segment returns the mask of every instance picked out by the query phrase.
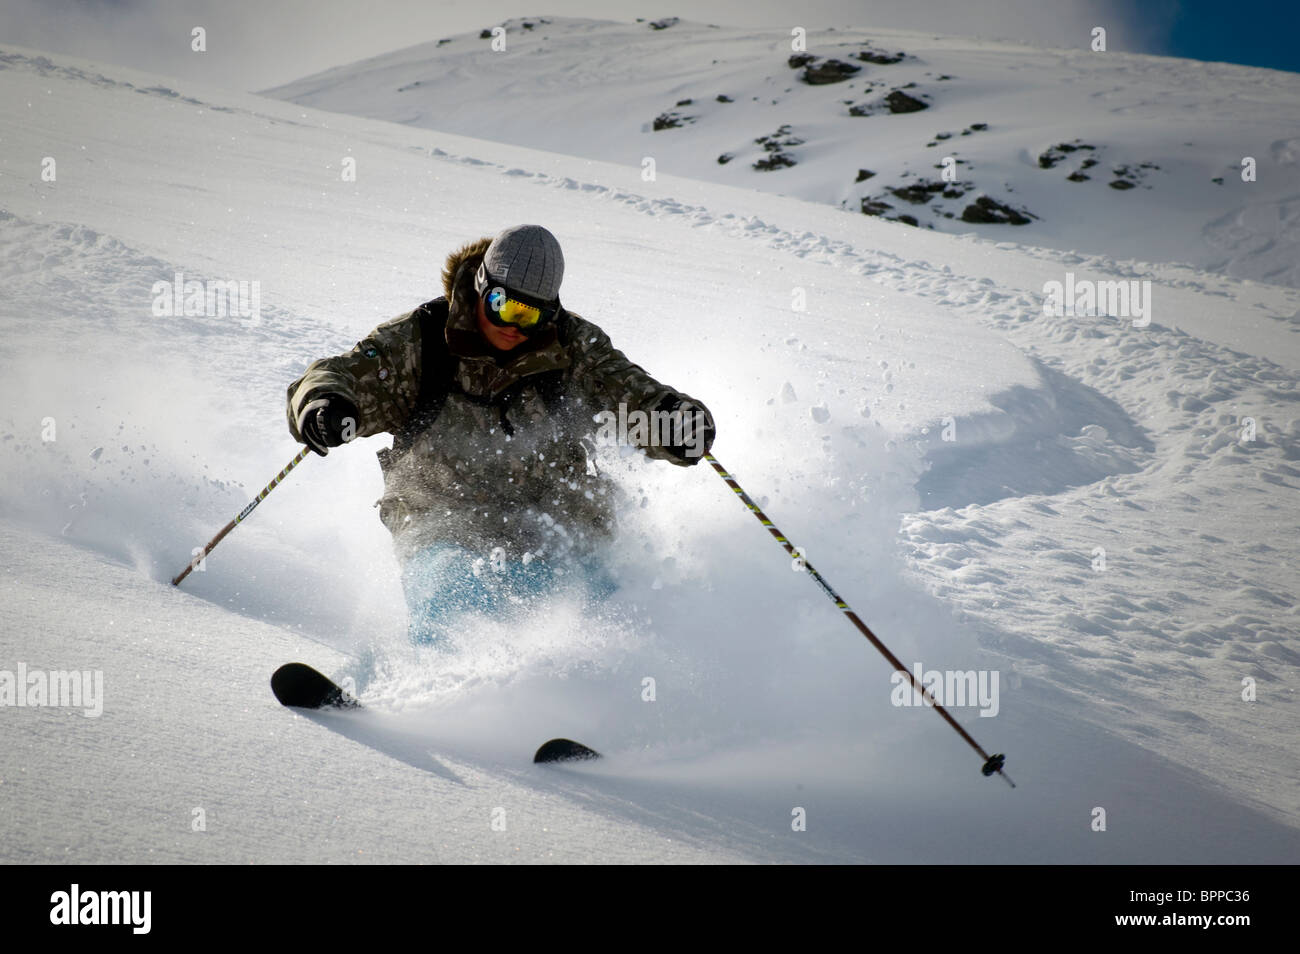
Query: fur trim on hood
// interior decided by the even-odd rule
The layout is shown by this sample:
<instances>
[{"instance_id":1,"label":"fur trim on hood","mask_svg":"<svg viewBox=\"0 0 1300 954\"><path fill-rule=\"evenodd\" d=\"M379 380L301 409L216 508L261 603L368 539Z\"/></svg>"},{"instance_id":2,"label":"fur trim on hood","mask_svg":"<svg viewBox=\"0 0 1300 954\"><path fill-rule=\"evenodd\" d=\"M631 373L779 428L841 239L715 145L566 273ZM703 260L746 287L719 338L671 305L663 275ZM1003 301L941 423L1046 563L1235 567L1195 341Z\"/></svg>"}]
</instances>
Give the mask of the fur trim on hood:
<instances>
[{"instance_id":1,"label":"fur trim on hood","mask_svg":"<svg viewBox=\"0 0 1300 954\"><path fill-rule=\"evenodd\" d=\"M447 256L441 274L443 292L448 301L453 301L457 274L462 264L469 263L475 270L481 261L493 239L489 236L464 244Z\"/></svg>"}]
</instances>

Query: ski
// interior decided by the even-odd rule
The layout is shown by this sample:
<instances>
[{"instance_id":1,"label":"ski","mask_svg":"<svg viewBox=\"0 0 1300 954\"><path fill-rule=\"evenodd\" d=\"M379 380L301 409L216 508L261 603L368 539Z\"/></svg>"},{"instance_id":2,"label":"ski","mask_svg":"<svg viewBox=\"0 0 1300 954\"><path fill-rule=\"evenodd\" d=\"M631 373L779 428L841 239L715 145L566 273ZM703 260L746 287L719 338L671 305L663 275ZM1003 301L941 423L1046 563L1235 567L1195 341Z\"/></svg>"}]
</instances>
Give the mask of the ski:
<instances>
[{"instance_id":1,"label":"ski","mask_svg":"<svg viewBox=\"0 0 1300 954\"><path fill-rule=\"evenodd\" d=\"M332 708L351 709L361 708L360 703L342 688L318 671L308 665L294 662L279 667L271 677L271 687L278 701L285 706L312 709Z\"/></svg>"},{"instance_id":2,"label":"ski","mask_svg":"<svg viewBox=\"0 0 1300 954\"><path fill-rule=\"evenodd\" d=\"M534 763L551 763L590 760L600 758L600 753L581 743L569 739L557 738L546 742L535 752Z\"/></svg>"},{"instance_id":3,"label":"ski","mask_svg":"<svg viewBox=\"0 0 1300 954\"><path fill-rule=\"evenodd\" d=\"M361 704L340 686L314 668L303 663L293 662L280 666L271 677L271 688L278 701L284 706L308 709L362 709ZM600 758L600 753L582 743L557 737L546 742L535 753L533 763L548 764L590 760Z\"/></svg>"}]
</instances>

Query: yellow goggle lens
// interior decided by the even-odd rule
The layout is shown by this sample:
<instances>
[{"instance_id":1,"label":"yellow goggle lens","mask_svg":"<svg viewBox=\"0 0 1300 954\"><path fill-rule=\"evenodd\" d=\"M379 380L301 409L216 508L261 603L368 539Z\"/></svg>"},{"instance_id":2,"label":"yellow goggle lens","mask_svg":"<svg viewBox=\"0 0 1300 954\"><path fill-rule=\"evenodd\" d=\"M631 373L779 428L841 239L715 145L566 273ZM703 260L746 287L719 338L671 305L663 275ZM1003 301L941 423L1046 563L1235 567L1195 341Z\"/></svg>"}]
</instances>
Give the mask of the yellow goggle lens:
<instances>
[{"instance_id":1,"label":"yellow goggle lens","mask_svg":"<svg viewBox=\"0 0 1300 954\"><path fill-rule=\"evenodd\" d=\"M487 297L487 303L498 322L525 328L533 327L541 320L542 314L541 310L535 306L523 303L511 298L502 289L494 289Z\"/></svg>"}]
</instances>

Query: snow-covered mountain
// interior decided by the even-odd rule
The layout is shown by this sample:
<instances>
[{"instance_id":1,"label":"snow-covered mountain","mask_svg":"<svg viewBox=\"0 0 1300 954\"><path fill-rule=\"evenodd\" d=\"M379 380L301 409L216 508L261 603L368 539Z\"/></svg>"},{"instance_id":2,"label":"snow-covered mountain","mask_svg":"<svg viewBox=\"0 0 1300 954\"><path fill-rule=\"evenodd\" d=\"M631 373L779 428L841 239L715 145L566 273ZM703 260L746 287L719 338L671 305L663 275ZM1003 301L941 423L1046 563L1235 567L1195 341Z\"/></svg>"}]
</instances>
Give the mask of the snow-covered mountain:
<instances>
[{"instance_id":1,"label":"snow-covered mountain","mask_svg":"<svg viewBox=\"0 0 1300 954\"><path fill-rule=\"evenodd\" d=\"M1153 262L1179 262L1241 278L1300 286L1300 75L1288 72L1094 50L1087 35L1074 50L1038 49L1004 42L860 29L756 30L669 19L630 23L554 17L518 18L330 70L269 91L271 95L314 107L642 168L651 159L655 171L795 197L952 233ZM1243 180L1246 159L1254 171Z\"/></svg>"},{"instance_id":2,"label":"snow-covered mountain","mask_svg":"<svg viewBox=\"0 0 1300 954\"><path fill-rule=\"evenodd\" d=\"M1006 243L915 228L818 203L675 175L668 159L647 182L639 167L334 113L29 50L0 50L0 691L21 672L100 672L102 713L44 705L0 706L0 859L7 861L643 861L1155 862L1294 861L1300 850L1296 491L1300 488L1300 290L1194 270ZM168 579L296 453L284 423L284 389L314 357L341 352L373 326L433 296L447 250L522 220L548 224L566 250L565 301L657 377L705 399L720 421L716 455L906 664L998 679L996 699L952 709L984 747L1005 753L1017 790L980 776L978 759L932 711L899 704L888 667L707 468L677 469L610 452L604 463L630 493L615 567L621 590L596 612L558 602L526 629L467 623L462 655L428 659L406 646L398 570L372 506L380 491L376 437L303 462L177 591ZM277 706L266 683L273 668L295 657L356 683L371 712L303 717ZM179 281L257 283L258 309L240 316L167 311ZM1044 310L1050 287L1137 281L1144 314ZM602 764L558 770L529 765L530 751L547 736L576 736L607 754Z\"/></svg>"}]
</instances>

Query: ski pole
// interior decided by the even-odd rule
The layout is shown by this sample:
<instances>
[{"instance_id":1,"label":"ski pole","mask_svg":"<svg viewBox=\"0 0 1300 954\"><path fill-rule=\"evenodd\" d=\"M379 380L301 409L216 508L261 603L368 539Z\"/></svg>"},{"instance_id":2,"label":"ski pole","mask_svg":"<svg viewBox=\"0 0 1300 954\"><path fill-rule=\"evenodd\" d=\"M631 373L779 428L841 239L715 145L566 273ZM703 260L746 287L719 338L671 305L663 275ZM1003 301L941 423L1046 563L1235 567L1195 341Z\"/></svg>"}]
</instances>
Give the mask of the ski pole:
<instances>
[{"instance_id":1,"label":"ski pole","mask_svg":"<svg viewBox=\"0 0 1300 954\"><path fill-rule=\"evenodd\" d=\"M178 586L193 570L219 543L238 524L254 510L288 473L311 452L305 445L300 451L262 490L241 512L224 526L212 539L172 581L172 586Z\"/></svg>"},{"instance_id":2,"label":"ski pole","mask_svg":"<svg viewBox=\"0 0 1300 954\"><path fill-rule=\"evenodd\" d=\"M1015 784L1003 770L1006 755L1000 754L989 755L954 718L879 639L827 582L789 541L711 453L705 453L705 458L745 505L792 556L800 561L807 572L823 591L870 642L897 670L906 673L912 685L984 760L982 772L986 777L998 773L1014 788Z\"/></svg>"}]
</instances>

